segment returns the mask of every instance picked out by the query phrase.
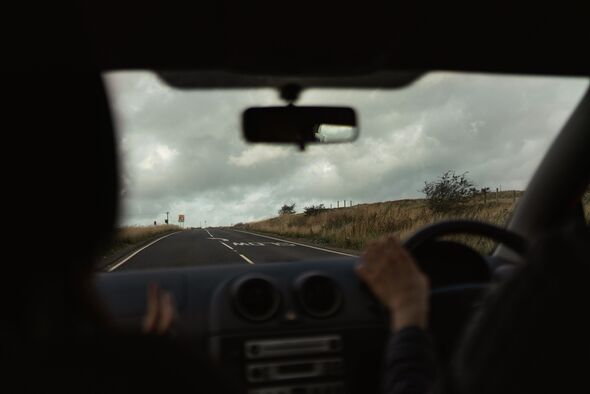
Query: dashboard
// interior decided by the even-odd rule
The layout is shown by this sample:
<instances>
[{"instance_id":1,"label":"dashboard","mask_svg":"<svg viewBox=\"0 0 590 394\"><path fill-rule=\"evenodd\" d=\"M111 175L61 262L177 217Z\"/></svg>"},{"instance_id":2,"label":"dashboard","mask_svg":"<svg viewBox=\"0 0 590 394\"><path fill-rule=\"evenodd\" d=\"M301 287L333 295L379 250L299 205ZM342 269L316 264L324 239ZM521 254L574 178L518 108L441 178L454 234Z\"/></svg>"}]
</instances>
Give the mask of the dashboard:
<instances>
[{"instance_id":1,"label":"dashboard","mask_svg":"<svg viewBox=\"0 0 590 394\"><path fill-rule=\"evenodd\" d=\"M236 264L98 274L96 285L116 323L122 327L138 327L145 312L146 291L148 283L156 283L173 294L179 315L177 334L185 338L191 338L192 351L203 354L234 392L257 394L324 394L377 392L385 343L389 334L387 313L366 287L357 278L353 268L356 259L340 259L252 265Z\"/></svg>"}]
</instances>

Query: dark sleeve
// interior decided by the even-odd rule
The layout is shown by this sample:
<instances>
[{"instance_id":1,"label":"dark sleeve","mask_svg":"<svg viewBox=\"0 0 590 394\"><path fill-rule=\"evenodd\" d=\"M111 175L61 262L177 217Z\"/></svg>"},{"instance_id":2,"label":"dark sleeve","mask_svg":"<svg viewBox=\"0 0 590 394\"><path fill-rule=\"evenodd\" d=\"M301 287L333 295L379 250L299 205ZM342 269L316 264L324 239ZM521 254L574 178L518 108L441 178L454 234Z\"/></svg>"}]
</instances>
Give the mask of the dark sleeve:
<instances>
[{"instance_id":1,"label":"dark sleeve","mask_svg":"<svg viewBox=\"0 0 590 394\"><path fill-rule=\"evenodd\" d=\"M423 394L431 392L435 381L436 365L436 360L434 348L431 339L425 331L417 327L407 327L392 335L388 342L383 374L382 389L383 394Z\"/></svg>"}]
</instances>

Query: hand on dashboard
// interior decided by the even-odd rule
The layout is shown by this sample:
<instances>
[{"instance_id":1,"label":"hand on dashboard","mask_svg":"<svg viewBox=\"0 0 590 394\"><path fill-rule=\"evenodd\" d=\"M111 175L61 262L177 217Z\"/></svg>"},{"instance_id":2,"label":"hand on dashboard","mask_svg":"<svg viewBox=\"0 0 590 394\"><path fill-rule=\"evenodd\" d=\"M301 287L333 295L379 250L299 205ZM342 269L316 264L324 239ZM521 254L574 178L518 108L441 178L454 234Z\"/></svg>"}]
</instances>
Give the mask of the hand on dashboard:
<instances>
[{"instance_id":1,"label":"hand on dashboard","mask_svg":"<svg viewBox=\"0 0 590 394\"><path fill-rule=\"evenodd\" d=\"M362 256L360 264L355 268L360 279L364 281L381 302L390 310L392 318L391 326L394 331L398 331L404 327L415 326L425 329L427 325L428 312L429 282L427 277L422 273L409 253L394 236L389 236L369 245Z\"/></svg>"},{"instance_id":2,"label":"hand on dashboard","mask_svg":"<svg viewBox=\"0 0 590 394\"><path fill-rule=\"evenodd\" d=\"M144 333L161 335L170 333L173 321L176 317L176 309L172 294L161 289L157 283L149 283L147 291L147 302L146 313L143 320L142 328Z\"/></svg>"}]
</instances>

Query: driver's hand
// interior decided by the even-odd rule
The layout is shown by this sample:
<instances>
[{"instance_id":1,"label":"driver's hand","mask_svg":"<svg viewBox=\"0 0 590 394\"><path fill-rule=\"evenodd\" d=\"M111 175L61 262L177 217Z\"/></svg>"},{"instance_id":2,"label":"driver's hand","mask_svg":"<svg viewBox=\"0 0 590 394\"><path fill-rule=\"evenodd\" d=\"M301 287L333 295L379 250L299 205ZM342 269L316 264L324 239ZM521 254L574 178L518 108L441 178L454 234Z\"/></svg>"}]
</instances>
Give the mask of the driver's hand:
<instances>
[{"instance_id":1,"label":"driver's hand","mask_svg":"<svg viewBox=\"0 0 590 394\"><path fill-rule=\"evenodd\" d=\"M176 317L176 310L171 293L164 291L156 283L149 283L147 291L147 305L146 314L143 320L143 333L156 334L162 335L170 332L173 322Z\"/></svg>"},{"instance_id":2,"label":"driver's hand","mask_svg":"<svg viewBox=\"0 0 590 394\"><path fill-rule=\"evenodd\" d=\"M360 279L364 281L381 302L390 310L392 318L391 326L394 331L398 331L404 327L415 326L425 329L427 325L429 302L429 282L426 276L420 271L411 255L405 250L397 238L392 235L370 244L362 256L361 263L357 266L356 271Z\"/></svg>"}]
</instances>

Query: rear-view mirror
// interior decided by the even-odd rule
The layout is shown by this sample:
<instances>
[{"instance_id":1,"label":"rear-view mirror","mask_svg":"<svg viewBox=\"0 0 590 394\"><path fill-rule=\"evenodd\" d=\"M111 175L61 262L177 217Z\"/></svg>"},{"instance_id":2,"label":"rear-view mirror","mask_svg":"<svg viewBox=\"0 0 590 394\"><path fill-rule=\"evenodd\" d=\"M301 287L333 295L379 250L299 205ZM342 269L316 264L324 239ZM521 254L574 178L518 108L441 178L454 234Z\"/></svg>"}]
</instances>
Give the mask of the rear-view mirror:
<instances>
[{"instance_id":1,"label":"rear-view mirror","mask_svg":"<svg viewBox=\"0 0 590 394\"><path fill-rule=\"evenodd\" d=\"M291 105L283 107L260 107L247 109L243 114L243 131L245 139L249 142L258 143L292 143L297 144L303 148L307 143L340 143L353 141L358 137L359 131L355 112L352 108L342 107L299 107Z\"/></svg>"}]
</instances>

